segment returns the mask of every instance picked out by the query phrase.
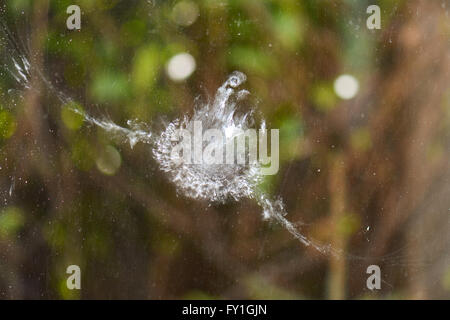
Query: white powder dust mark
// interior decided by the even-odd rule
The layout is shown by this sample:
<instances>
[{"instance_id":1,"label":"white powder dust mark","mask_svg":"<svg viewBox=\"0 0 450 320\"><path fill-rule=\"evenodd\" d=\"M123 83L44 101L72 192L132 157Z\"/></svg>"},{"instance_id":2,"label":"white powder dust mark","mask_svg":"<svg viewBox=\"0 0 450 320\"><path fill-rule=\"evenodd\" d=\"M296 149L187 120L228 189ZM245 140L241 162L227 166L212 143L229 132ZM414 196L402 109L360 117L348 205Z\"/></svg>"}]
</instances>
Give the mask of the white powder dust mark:
<instances>
[{"instance_id":1,"label":"white powder dust mark","mask_svg":"<svg viewBox=\"0 0 450 320\"><path fill-rule=\"evenodd\" d=\"M72 111L83 116L85 121L90 124L101 128L112 135L117 138L123 138L129 143L131 148L133 149L137 142L149 143L148 144L152 143L152 133L139 128L133 124L133 128L126 128L118 125L111 120L103 119L97 119L75 108L71 108ZM128 125L133 123L129 120L127 121Z\"/></svg>"},{"instance_id":2,"label":"white powder dust mark","mask_svg":"<svg viewBox=\"0 0 450 320\"><path fill-rule=\"evenodd\" d=\"M186 163L177 158L175 162L171 154L175 141L179 140L178 133L180 129L189 131L193 135L195 121L201 121L204 129L220 129L223 133L226 140L214 140L223 145L217 149L223 150L230 141L235 138L239 128L244 131L254 124L253 110L238 116L237 103L249 94L247 90L236 90L246 80L246 76L240 72L234 72L218 90L212 102L197 106L194 113L191 117L185 116L172 122L156 139L153 153L162 170L176 186L179 192L190 198L223 203L231 199L237 201L243 198L254 199L262 209L262 219L275 221L281 225L302 244L313 247L323 254L332 254L338 256L340 253L329 246L322 245L313 240L309 239L303 234L285 216L287 215L282 199L274 199L259 191L259 186L263 179L258 161L249 162L244 165L240 164L200 164ZM265 124L263 120L260 128L265 130Z\"/></svg>"},{"instance_id":3,"label":"white powder dust mark","mask_svg":"<svg viewBox=\"0 0 450 320\"><path fill-rule=\"evenodd\" d=\"M166 173L171 181L175 183L179 191L188 197L222 203L232 199L236 201L244 197L249 197L261 181L262 177L259 173L259 163L235 164L196 164L177 161L172 157L172 153L175 141L179 140L178 134L180 129L188 131L194 137L195 122L201 122L203 130L214 129L221 130L225 139L217 139L213 142L221 145L219 150L225 150L227 144L235 138L238 130L247 130L251 122L251 111L240 116L236 112L236 103L245 96L247 92L243 90L235 92L235 88L247 79L244 74L239 72L234 72L217 91L216 95L212 102L197 106L192 117L185 116L170 123L156 140L153 152L155 158L158 162L162 171Z\"/></svg>"}]
</instances>

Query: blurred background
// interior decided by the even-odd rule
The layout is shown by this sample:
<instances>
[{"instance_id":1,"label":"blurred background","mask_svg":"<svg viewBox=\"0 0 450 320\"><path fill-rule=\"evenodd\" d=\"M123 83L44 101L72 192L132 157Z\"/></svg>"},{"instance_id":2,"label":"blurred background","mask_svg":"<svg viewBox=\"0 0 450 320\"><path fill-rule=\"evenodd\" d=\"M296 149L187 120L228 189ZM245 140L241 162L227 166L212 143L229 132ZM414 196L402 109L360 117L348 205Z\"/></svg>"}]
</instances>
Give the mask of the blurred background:
<instances>
[{"instance_id":1,"label":"blurred background","mask_svg":"<svg viewBox=\"0 0 450 320\"><path fill-rule=\"evenodd\" d=\"M78 107L98 117L107 117L125 127L129 119L155 127L191 111L196 97L211 97L231 72L238 69L249 77L244 87L251 92L250 102L265 116L269 128L280 128L280 172L267 178L262 187L272 195L284 198L289 220L297 223L306 236L345 251L340 259L303 246L279 225L261 220L261 209L252 200L217 205L184 198L157 168L148 145L139 143L133 148L98 128L89 126L58 99L39 75L32 78L29 91L17 84L4 68L0 72L0 299L204 299L387 299L450 298L450 81L450 1L274 0L125 1L111 0L1 0L1 21L35 68L43 73L55 90L73 98ZM82 290L68 290L66 268L74 263L82 269ZM381 289L370 291L366 286L368 265L380 265L382 277ZM67 6L75 4L82 10L81 30L67 30ZM381 30L366 28L367 6L375 4L381 7ZM1 33L0 54L3 66L12 60L5 33Z\"/></svg>"}]
</instances>

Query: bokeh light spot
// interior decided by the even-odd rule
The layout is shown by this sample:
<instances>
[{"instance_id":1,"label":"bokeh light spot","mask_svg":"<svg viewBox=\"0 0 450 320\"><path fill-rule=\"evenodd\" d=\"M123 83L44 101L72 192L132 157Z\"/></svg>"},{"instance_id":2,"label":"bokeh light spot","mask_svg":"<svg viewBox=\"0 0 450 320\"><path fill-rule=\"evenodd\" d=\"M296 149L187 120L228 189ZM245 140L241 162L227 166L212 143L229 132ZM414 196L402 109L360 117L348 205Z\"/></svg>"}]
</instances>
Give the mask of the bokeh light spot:
<instances>
[{"instance_id":1,"label":"bokeh light spot","mask_svg":"<svg viewBox=\"0 0 450 320\"><path fill-rule=\"evenodd\" d=\"M199 9L196 3L189 1L182 1L177 3L174 7L172 11L172 18L176 24L186 27L192 25L197 19L199 15Z\"/></svg>"},{"instance_id":2,"label":"bokeh light spot","mask_svg":"<svg viewBox=\"0 0 450 320\"><path fill-rule=\"evenodd\" d=\"M167 69L166 70L168 75L172 80L177 81L181 81L186 79L195 71L196 65L195 59L190 54L186 53L181 53L172 57L169 61L167 65Z\"/></svg>"},{"instance_id":3,"label":"bokeh light spot","mask_svg":"<svg viewBox=\"0 0 450 320\"><path fill-rule=\"evenodd\" d=\"M103 151L99 156L96 161L96 164L99 171L106 175L114 175L120 167L121 165L121 156L119 152L114 147L109 145Z\"/></svg>"},{"instance_id":4,"label":"bokeh light spot","mask_svg":"<svg viewBox=\"0 0 450 320\"><path fill-rule=\"evenodd\" d=\"M334 85L334 89L336 94L341 98L346 100L351 99L355 97L359 90L359 83L357 79L353 76L351 75L345 74L340 76L335 80Z\"/></svg>"}]
</instances>

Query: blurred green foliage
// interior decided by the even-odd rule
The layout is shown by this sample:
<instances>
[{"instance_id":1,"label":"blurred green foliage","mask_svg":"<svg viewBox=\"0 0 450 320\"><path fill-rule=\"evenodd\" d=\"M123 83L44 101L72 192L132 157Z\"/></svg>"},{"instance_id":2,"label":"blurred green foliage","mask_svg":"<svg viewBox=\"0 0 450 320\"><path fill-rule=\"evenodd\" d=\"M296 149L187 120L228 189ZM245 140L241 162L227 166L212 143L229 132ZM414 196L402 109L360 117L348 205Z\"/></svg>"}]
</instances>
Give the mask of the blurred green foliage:
<instances>
[{"instance_id":1,"label":"blurred green foliage","mask_svg":"<svg viewBox=\"0 0 450 320\"><path fill-rule=\"evenodd\" d=\"M0 109L0 139L7 139L11 137L14 133L16 129L16 121L14 117L9 111Z\"/></svg>"},{"instance_id":2,"label":"blurred green foliage","mask_svg":"<svg viewBox=\"0 0 450 320\"><path fill-rule=\"evenodd\" d=\"M13 207L8 207L0 210L0 237L14 237L18 231L22 228L25 222L25 216L19 208Z\"/></svg>"}]
</instances>

